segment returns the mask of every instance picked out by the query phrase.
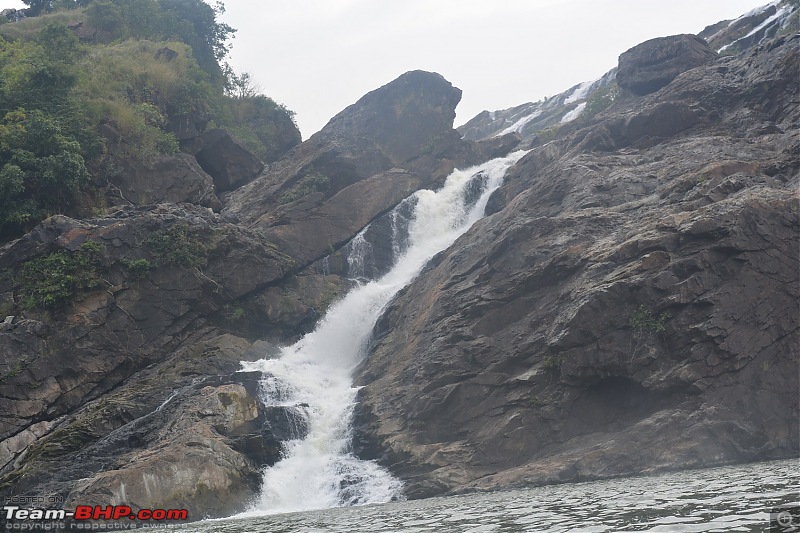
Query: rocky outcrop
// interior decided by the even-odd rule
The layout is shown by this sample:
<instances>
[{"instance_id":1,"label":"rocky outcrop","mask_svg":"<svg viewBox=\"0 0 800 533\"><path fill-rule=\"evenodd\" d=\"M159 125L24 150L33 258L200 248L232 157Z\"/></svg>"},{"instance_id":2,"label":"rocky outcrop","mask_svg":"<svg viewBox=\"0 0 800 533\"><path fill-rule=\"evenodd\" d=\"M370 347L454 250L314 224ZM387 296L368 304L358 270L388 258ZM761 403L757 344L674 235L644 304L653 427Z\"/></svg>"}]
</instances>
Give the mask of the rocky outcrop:
<instances>
[{"instance_id":1,"label":"rocky outcrop","mask_svg":"<svg viewBox=\"0 0 800 533\"><path fill-rule=\"evenodd\" d=\"M213 178L215 187L218 192L230 191L254 179L263 170L264 165L253 153L232 137L230 133L222 129L213 129L202 134L195 139L192 144L192 151L200 166Z\"/></svg>"},{"instance_id":2,"label":"rocky outcrop","mask_svg":"<svg viewBox=\"0 0 800 533\"><path fill-rule=\"evenodd\" d=\"M535 138L544 132L546 136L553 132L565 119L569 113L575 111L579 105L588 103L591 98L610 97L616 89L616 67L596 80L576 85L557 95L535 102L531 102L503 110L491 111L483 111L457 129L465 139L476 141L494 141L512 135L519 136L524 145L540 144L547 141Z\"/></svg>"},{"instance_id":3,"label":"rocky outcrop","mask_svg":"<svg viewBox=\"0 0 800 533\"><path fill-rule=\"evenodd\" d=\"M473 143L461 140L452 125L461 92L438 74L416 71L405 74L387 85L369 93L337 115L319 132L296 148L284 159L275 163L259 178L225 197L225 213L252 227L259 227L287 253L304 266L321 258L348 241L371 220L391 208L417 188L434 186L456 167L474 164L485 159L488 152L499 153L513 148L514 143L482 148Z\"/></svg>"},{"instance_id":4,"label":"rocky outcrop","mask_svg":"<svg viewBox=\"0 0 800 533\"><path fill-rule=\"evenodd\" d=\"M24 463L24 469L11 475L17 492L63 497L67 508L80 504L128 505L134 508L187 508L190 520L225 515L241 510L260 489L260 469L280 459L282 441L303 436L302 416L288 408L265 407L259 401L258 385L260 373L236 373L242 359L266 356L265 350L251 350L249 341L229 335L223 335L193 345L138 373L129 381L101 399L89 402L74 413L50 424L54 427L31 444L14 463ZM287 420L295 423L287 428Z\"/></svg>"},{"instance_id":5,"label":"rocky outcrop","mask_svg":"<svg viewBox=\"0 0 800 533\"><path fill-rule=\"evenodd\" d=\"M207 377L236 371L248 345L244 340L217 341L212 350L206 341L236 327L243 311L236 302L287 276L293 263L259 235L221 220L208 209L165 204L151 208L120 209L107 218L81 222L61 216L48 219L35 231L1 249L0 270L13 273L0 281L0 304L10 317L0 329L0 404L5 415L0 423L0 490L27 490L68 495L77 479L87 479L82 495L101 494L105 483L126 483L140 465L144 471L158 471L165 456L176 457L185 450L188 464L211 469L189 475L192 465L159 478L160 495L169 500L172 489L181 494L177 503L199 498L216 515L229 513L239 496L258 490L258 468L278 457L279 442L273 438L270 450L256 450L248 434L263 426L265 412L232 421L209 407L205 416L196 409L176 414L183 431L170 433L166 407L154 414L161 402L196 378L208 387ZM221 501L212 505L187 486L211 475L205 496ZM237 388L241 402L254 402L256 386L252 385L246 399ZM91 262L80 255L90 241L95 254ZM41 307L59 297L69 297L61 306ZM213 353L225 353L224 362L214 363ZM122 439L144 443L120 448ZM153 440L158 435L175 444L162 448L163 440ZM65 296L60 287L73 287L74 294ZM75 454L84 454L86 461L75 463ZM86 281L80 285L72 285L76 276ZM120 472L120 479L107 472L112 469ZM129 455L119 455L120 449L131 450ZM171 484L186 483L179 489Z\"/></svg>"},{"instance_id":6,"label":"rocky outcrop","mask_svg":"<svg viewBox=\"0 0 800 533\"><path fill-rule=\"evenodd\" d=\"M678 35L649 40L634 47L620 55L617 76L619 86L640 96L652 93L667 85L681 73L712 61L716 56L703 39L694 35Z\"/></svg>"},{"instance_id":7,"label":"rocky outcrop","mask_svg":"<svg viewBox=\"0 0 800 533\"><path fill-rule=\"evenodd\" d=\"M784 33L798 29L797 5L789 0L785 0L778 3L774 2L755 9L731 21L724 21L707 27L697 35L703 38L708 42L710 48L720 53L731 54L740 52L749 47L757 45L763 40L774 37L779 33Z\"/></svg>"},{"instance_id":8,"label":"rocky outcrop","mask_svg":"<svg viewBox=\"0 0 800 533\"><path fill-rule=\"evenodd\" d=\"M396 299L378 325L372 350L358 374L362 402L357 416L356 447L360 456L378 459L404 480L411 497L450 492L571 481L800 455L797 355L800 327L795 305L800 295L800 214L798 196L800 137L797 131L798 38L786 35L744 53L685 71L655 95L622 97L593 120L562 128L555 140L530 152L510 172L491 202L494 213L463 236Z\"/></svg>"},{"instance_id":9,"label":"rocky outcrop","mask_svg":"<svg viewBox=\"0 0 800 533\"><path fill-rule=\"evenodd\" d=\"M142 205L169 202L187 202L219 210L222 206L216 194L213 180L198 164L193 156L186 154L177 154L169 156L161 156L148 164L129 158L112 156L105 161L104 169L96 173L95 178L99 185L111 190L111 196L134 205Z\"/></svg>"}]
</instances>

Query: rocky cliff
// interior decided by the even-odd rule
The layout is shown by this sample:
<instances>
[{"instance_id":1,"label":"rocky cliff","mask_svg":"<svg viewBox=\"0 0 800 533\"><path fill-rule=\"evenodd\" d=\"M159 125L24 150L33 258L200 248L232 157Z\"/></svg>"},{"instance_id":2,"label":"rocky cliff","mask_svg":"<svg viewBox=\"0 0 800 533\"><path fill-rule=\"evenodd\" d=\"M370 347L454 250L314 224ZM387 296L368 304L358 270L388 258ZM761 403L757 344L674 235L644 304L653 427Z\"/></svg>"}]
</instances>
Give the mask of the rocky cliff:
<instances>
[{"instance_id":1,"label":"rocky cliff","mask_svg":"<svg viewBox=\"0 0 800 533\"><path fill-rule=\"evenodd\" d=\"M0 326L0 403L5 414L0 424L0 493L63 497L67 507L80 503L124 503L139 508L188 508L192 519L227 515L243 509L260 488L260 469L279 460L282 441L302 436L304 428L294 408L266 408L258 398L258 375L237 373L241 362L274 354L273 343L285 343L312 327L330 302L347 288L347 280L336 274L319 272L313 263L337 250L377 216L390 209L416 189L440 182L452 169L508 152L516 143L463 141L451 126L461 92L437 74L416 71L369 94L338 115L323 130L259 174L260 163L224 131L214 130L184 138L186 153L160 160L151 168L125 168L116 176L137 205L115 207L103 218L78 220L59 215L46 220L30 233L0 249L0 302L4 320ZM220 194L222 214L203 206Z\"/></svg>"},{"instance_id":2,"label":"rocky cliff","mask_svg":"<svg viewBox=\"0 0 800 533\"><path fill-rule=\"evenodd\" d=\"M409 497L537 483L566 481L798 455L798 129L798 38L783 23L754 40L781 7L713 27L714 45L691 35L651 40L625 53L610 74L546 101L481 115L456 132L452 125L461 92L438 74L412 71L365 96L332 119L320 132L265 166L224 130L197 131L177 121L183 153L143 166L118 167L111 183L127 200L98 219L49 218L23 237L0 247L0 463L0 495L63 496L66 505L125 503L134 507L189 508L191 520L241 511L259 491L261 469L280 458L281 443L306 433L295 405L268 409L258 399L258 375L239 372L240 361L262 358L311 329L330 303L348 289L353 238L368 224L378 236L390 226L384 215L417 188L439 186L450 171L504 155L522 143L528 150L489 201L490 214L433 261L392 303L378 324L368 357L356 373L361 390L354 450L363 457L378 460L405 481ZM125 154L125 142L111 125L100 132L109 140L110 156ZM371 272L386 271L386 250L374 249ZM741 49L719 56L717 47L737 42Z\"/></svg>"},{"instance_id":3,"label":"rocky cliff","mask_svg":"<svg viewBox=\"0 0 800 533\"><path fill-rule=\"evenodd\" d=\"M494 214L476 224L397 298L380 322L373 348L357 377L362 388L356 447L363 456L377 459L406 481L409 496L589 479L798 455L798 346L799 170L799 35L786 33L735 56L718 57L701 39L685 35L649 41L621 55L617 78L621 95L594 117L563 124L546 144L529 137L534 148L512 169L489 205Z\"/></svg>"}]
</instances>

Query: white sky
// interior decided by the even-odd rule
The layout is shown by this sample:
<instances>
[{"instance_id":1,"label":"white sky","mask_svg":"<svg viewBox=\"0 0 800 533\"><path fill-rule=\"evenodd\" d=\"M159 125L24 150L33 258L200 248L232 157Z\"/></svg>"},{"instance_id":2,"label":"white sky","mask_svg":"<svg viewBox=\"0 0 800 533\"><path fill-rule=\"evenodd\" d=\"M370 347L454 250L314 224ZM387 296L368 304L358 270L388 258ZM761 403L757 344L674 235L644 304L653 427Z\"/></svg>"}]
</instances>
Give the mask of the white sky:
<instances>
[{"instance_id":1,"label":"white sky","mask_svg":"<svg viewBox=\"0 0 800 533\"><path fill-rule=\"evenodd\" d=\"M320 129L331 117L369 91L382 86L408 70L420 69L438 72L464 92L457 110L456 125L462 124L484 109L502 109L556 94L580 82L595 79L616 65L618 54L647 39L681 33L699 33L706 25L736 17L770 0L224 0L227 11L222 19L238 30L229 61L237 72L250 72L262 92L293 110L304 139ZM20 1L0 0L2 7L24 7Z\"/></svg>"},{"instance_id":2,"label":"white sky","mask_svg":"<svg viewBox=\"0 0 800 533\"><path fill-rule=\"evenodd\" d=\"M238 30L230 61L235 70L250 72L264 93L293 110L304 139L320 129L331 117L369 91L382 86L408 70L420 69L438 72L464 92L457 110L456 125L462 124L483 110L503 109L556 94L580 82L595 79L616 65L619 54L646 39L681 33L697 33L710 24L736 17L770 0L227 0L224 20Z\"/></svg>"}]
</instances>

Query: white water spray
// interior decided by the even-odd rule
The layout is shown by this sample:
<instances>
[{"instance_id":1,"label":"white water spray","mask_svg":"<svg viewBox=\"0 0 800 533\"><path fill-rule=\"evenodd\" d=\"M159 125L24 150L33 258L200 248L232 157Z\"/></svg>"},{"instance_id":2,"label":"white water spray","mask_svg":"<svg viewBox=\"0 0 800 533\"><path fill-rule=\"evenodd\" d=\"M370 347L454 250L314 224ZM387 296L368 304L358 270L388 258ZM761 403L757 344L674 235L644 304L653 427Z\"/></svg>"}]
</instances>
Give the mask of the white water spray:
<instances>
[{"instance_id":1,"label":"white water spray","mask_svg":"<svg viewBox=\"0 0 800 533\"><path fill-rule=\"evenodd\" d=\"M421 190L416 192L413 219L409 228L408 247L384 276L356 287L330 308L315 330L293 345L283 349L279 358L242 363L245 371L262 371L262 398L266 405L296 406L304 415L308 431L307 437L285 443L283 460L265 469L261 497L244 516L249 516L343 506L385 502L402 497L402 483L374 462L360 460L350 452L352 437L351 421L357 393L352 383L352 372L363 357L374 325L393 296L414 279L430 258L450 245L483 215L489 196L501 183L506 170L526 153L521 151L464 171L454 170L440 191ZM467 193L477 182L481 185L477 201Z\"/></svg>"}]
</instances>

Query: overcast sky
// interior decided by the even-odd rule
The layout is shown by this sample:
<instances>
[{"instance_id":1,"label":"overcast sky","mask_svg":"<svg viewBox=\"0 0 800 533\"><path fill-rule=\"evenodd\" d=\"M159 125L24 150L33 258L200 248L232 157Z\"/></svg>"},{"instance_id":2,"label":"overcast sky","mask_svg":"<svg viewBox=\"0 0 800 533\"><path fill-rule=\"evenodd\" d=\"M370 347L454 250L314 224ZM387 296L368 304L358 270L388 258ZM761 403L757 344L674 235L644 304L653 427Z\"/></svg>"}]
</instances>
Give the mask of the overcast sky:
<instances>
[{"instance_id":1,"label":"overcast sky","mask_svg":"<svg viewBox=\"0 0 800 533\"><path fill-rule=\"evenodd\" d=\"M408 70L420 69L438 72L464 92L457 110L456 125L464 123L482 110L502 109L556 94L580 82L595 79L616 65L619 54L646 39L681 33L697 33L707 25L738 16L770 0L224 0L227 11L222 19L238 30L229 61L237 72L249 72L263 92L296 112L296 119L305 139L321 128L331 117L369 91L382 86ZM24 7L18 0L0 0L4 7Z\"/></svg>"},{"instance_id":2,"label":"overcast sky","mask_svg":"<svg viewBox=\"0 0 800 533\"><path fill-rule=\"evenodd\" d=\"M616 65L619 54L646 39L681 33L697 33L710 24L738 16L770 0L227 0L224 20L238 30L229 61L236 70L250 72L263 92L296 112L296 119L305 139L321 128L331 117L369 91L386 84L408 70L420 69L438 72L464 92L457 110L456 125L462 124L481 111L502 109L556 94L580 82L595 79Z\"/></svg>"}]
</instances>

